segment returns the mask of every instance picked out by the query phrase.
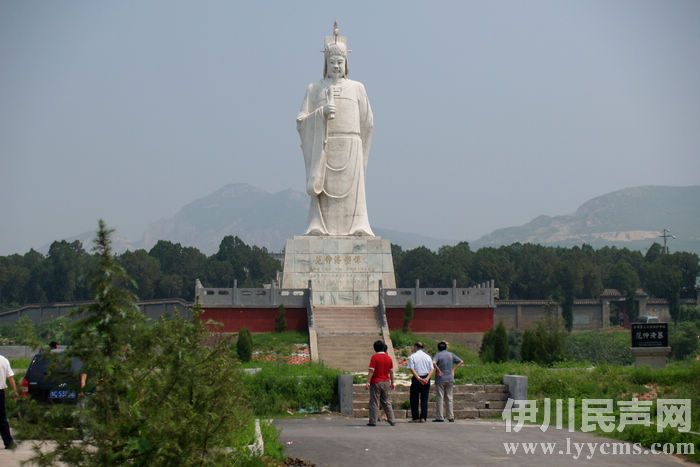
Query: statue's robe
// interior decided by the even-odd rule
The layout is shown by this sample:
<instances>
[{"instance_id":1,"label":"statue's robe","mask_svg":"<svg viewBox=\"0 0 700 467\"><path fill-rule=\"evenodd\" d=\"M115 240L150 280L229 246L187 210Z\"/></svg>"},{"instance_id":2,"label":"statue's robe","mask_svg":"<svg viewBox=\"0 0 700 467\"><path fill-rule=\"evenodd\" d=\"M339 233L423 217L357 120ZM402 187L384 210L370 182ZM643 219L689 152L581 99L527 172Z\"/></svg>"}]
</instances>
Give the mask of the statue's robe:
<instances>
[{"instance_id":1,"label":"statue's robe","mask_svg":"<svg viewBox=\"0 0 700 467\"><path fill-rule=\"evenodd\" d=\"M365 176L373 126L373 117L365 89L361 82L344 79L333 82L328 78L308 85L305 98L297 118L297 126L301 139L301 145L305 163L307 184L306 189L311 199L307 235L363 235L374 236L368 220L365 191ZM323 114L323 107L328 101L327 89L332 88L336 109L335 117L327 120Z\"/></svg>"}]
</instances>

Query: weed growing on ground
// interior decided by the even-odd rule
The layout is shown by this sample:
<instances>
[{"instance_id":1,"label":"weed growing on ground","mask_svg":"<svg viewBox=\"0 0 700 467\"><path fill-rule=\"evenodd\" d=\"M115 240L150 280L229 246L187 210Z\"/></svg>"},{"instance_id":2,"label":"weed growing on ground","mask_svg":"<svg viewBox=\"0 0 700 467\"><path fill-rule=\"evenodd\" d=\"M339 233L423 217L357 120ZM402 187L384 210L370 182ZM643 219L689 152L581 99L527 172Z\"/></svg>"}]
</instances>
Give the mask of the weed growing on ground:
<instances>
[{"instance_id":1,"label":"weed growing on ground","mask_svg":"<svg viewBox=\"0 0 700 467\"><path fill-rule=\"evenodd\" d=\"M258 367L262 370L252 375L245 375L243 379L244 384L250 397L250 405L254 413L259 416L267 416L280 415L302 411L317 412L337 405L337 377L342 372L314 363L309 363L301 365L288 365L283 363L269 362L251 362L247 367Z\"/></svg>"}]
</instances>

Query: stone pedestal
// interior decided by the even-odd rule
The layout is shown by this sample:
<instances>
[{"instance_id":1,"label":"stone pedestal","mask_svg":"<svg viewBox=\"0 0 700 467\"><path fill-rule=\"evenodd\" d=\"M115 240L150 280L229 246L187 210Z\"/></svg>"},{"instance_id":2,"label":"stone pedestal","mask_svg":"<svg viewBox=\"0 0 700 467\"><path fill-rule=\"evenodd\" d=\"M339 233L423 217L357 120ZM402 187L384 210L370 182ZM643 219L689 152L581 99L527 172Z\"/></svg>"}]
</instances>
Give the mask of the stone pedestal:
<instances>
[{"instance_id":1,"label":"stone pedestal","mask_svg":"<svg viewBox=\"0 0 700 467\"><path fill-rule=\"evenodd\" d=\"M668 358L671 352L671 347L631 347L631 350L634 357L636 366L642 366L647 365L653 368L663 368L666 366Z\"/></svg>"},{"instance_id":2,"label":"stone pedestal","mask_svg":"<svg viewBox=\"0 0 700 467\"><path fill-rule=\"evenodd\" d=\"M503 375L503 384L508 387L509 395L510 398L516 401L521 401L528 400L528 377L521 375ZM515 401L513 407L519 407L519 403Z\"/></svg>"},{"instance_id":3,"label":"stone pedestal","mask_svg":"<svg viewBox=\"0 0 700 467\"><path fill-rule=\"evenodd\" d=\"M281 288L308 288L308 281L312 280L312 299L315 306L346 306L357 305L376 306L378 302L379 279L383 281L383 288L396 288L390 241L375 237L342 236L297 236L286 242L282 281Z\"/></svg>"}]
</instances>

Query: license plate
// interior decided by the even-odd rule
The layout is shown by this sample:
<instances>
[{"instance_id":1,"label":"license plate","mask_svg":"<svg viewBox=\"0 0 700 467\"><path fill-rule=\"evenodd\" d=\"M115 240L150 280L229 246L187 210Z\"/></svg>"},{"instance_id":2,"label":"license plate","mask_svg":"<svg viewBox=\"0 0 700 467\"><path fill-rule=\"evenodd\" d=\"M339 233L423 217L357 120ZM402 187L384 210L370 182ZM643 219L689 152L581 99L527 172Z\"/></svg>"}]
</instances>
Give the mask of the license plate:
<instances>
[{"instance_id":1,"label":"license plate","mask_svg":"<svg viewBox=\"0 0 700 467\"><path fill-rule=\"evenodd\" d=\"M72 399L76 398L76 393L75 391L63 390L54 390L50 391L49 396L52 399Z\"/></svg>"}]
</instances>

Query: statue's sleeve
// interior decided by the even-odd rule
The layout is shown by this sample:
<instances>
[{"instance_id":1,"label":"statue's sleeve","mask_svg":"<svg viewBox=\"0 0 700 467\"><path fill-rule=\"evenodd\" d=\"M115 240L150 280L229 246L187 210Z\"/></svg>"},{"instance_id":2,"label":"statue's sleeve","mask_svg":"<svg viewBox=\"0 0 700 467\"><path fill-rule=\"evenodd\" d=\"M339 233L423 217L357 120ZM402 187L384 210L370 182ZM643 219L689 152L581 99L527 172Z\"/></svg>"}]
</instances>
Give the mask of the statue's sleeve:
<instances>
[{"instance_id":1,"label":"statue's sleeve","mask_svg":"<svg viewBox=\"0 0 700 467\"><path fill-rule=\"evenodd\" d=\"M313 109L312 98L313 84L308 86L306 94L299 113L296 119L297 125L297 129L300 135L302 152L304 157L307 181L306 191L309 195L314 196L322 192L325 178L326 156L325 149L326 127L326 121L324 117L322 107Z\"/></svg>"},{"instance_id":2,"label":"statue's sleeve","mask_svg":"<svg viewBox=\"0 0 700 467\"><path fill-rule=\"evenodd\" d=\"M364 168L366 172L368 157L370 150L372 141L373 129L373 115L367 94L364 85L360 84L359 94L358 98L360 119L360 128L363 145Z\"/></svg>"}]
</instances>

